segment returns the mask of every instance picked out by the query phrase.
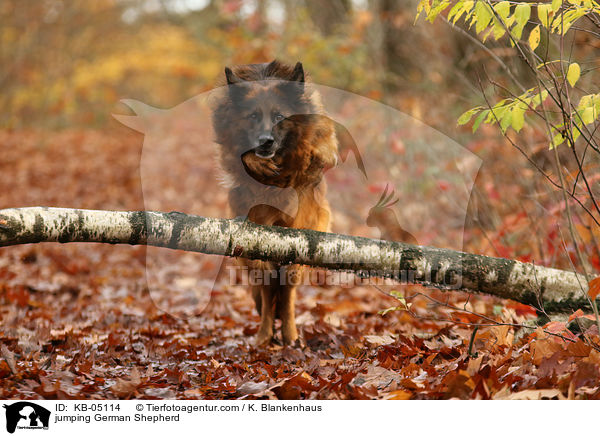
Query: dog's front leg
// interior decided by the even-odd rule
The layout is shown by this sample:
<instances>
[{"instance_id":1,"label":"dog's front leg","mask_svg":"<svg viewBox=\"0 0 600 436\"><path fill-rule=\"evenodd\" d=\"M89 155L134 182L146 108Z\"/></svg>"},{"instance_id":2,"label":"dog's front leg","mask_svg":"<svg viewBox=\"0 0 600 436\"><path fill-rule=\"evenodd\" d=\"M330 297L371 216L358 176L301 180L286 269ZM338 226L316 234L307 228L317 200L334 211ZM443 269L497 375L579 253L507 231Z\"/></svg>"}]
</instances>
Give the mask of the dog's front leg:
<instances>
[{"instance_id":1,"label":"dog's front leg","mask_svg":"<svg viewBox=\"0 0 600 436\"><path fill-rule=\"evenodd\" d=\"M261 318L261 323L255 339L255 345L259 346L263 345L267 345L271 342L273 335L273 329L275 314L274 300L275 294L275 288L271 285L266 284L261 286L261 308L260 312Z\"/></svg>"},{"instance_id":2,"label":"dog's front leg","mask_svg":"<svg viewBox=\"0 0 600 436\"><path fill-rule=\"evenodd\" d=\"M282 321L282 337L284 345L294 345L298 338L298 334L295 319L295 310L296 290L297 286L301 283L303 275L303 267L297 265L293 265L288 267L283 267L280 272L281 281L281 287L278 305L279 315Z\"/></svg>"},{"instance_id":3,"label":"dog's front leg","mask_svg":"<svg viewBox=\"0 0 600 436\"><path fill-rule=\"evenodd\" d=\"M282 322L282 337L284 345L294 345L298 338L298 334L295 319L295 310L296 288L295 286L285 286L281 288L280 299L280 315Z\"/></svg>"}]
</instances>

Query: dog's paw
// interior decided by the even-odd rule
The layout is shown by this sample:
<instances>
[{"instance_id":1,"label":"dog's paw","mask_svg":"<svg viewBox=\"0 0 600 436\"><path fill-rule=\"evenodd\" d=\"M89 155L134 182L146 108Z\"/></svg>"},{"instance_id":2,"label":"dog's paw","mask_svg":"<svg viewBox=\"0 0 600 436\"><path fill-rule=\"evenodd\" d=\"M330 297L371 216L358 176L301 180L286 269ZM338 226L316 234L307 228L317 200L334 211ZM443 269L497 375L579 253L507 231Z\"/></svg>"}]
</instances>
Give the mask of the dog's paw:
<instances>
[{"instance_id":1,"label":"dog's paw","mask_svg":"<svg viewBox=\"0 0 600 436\"><path fill-rule=\"evenodd\" d=\"M295 327L288 327L283 324L282 329L283 345L289 346L298 347L300 343L297 331Z\"/></svg>"},{"instance_id":2,"label":"dog's paw","mask_svg":"<svg viewBox=\"0 0 600 436\"><path fill-rule=\"evenodd\" d=\"M278 176L280 174L279 170L279 166L271 159L263 159L264 161L260 168L261 171L263 176L269 178Z\"/></svg>"},{"instance_id":3,"label":"dog's paw","mask_svg":"<svg viewBox=\"0 0 600 436\"><path fill-rule=\"evenodd\" d=\"M268 182L269 179L276 177L280 174L280 169L273 159L267 159L256 156L252 151L242 156L242 161L248 174L258 181L262 183Z\"/></svg>"},{"instance_id":4,"label":"dog's paw","mask_svg":"<svg viewBox=\"0 0 600 436\"><path fill-rule=\"evenodd\" d=\"M273 335L259 331L254 338L253 342L256 347L262 347L270 345L271 341L272 341Z\"/></svg>"},{"instance_id":5,"label":"dog's paw","mask_svg":"<svg viewBox=\"0 0 600 436\"><path fill-rule=\"evenodd\" d=\"M298 349L304 349L305 347L305 343L299 338L296 339L292 341L284 342L284 346L287 346Z\"/></svg>"}]
</instances>

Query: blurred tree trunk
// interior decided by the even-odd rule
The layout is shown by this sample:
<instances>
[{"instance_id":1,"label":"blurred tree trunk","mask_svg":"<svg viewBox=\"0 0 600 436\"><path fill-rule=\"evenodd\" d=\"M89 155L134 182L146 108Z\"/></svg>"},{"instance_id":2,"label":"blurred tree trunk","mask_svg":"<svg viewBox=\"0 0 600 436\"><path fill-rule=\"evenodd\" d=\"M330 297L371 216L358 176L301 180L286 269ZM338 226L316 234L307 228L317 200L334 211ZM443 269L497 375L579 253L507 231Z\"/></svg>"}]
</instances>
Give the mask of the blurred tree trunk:
<instances>
[{"instance_id":1,"label":"blurred tree trunk","mask_svg":"<svg viewBox=\"0 0 600 436\"><path fill-rule=\"evenodd\" d=\"M407 34L406 21L406 17L408 10L413 16L415 9L414 1L378 0L378 10L382 28L381 43L382 60L386 73L384 84L384 88L389 92L394 92L398 91L402 82L408 81L410 71L415 68L415 62L414 49ZM414 26L409 30L414 33Z\"/></svg>"},{"instance_id":2,"label":"blurred tree trunk","mask_svg":"<svg viewBox=\"0 0 600 436\"><path fill-rule=\"evenodd\" d=\"M346 22L352 11L352 4L351 0L332 0L328 1L312 0L306 0L306 5L311 19L321 32L324 35L328 36L333 34L338 26Z\"/></svg>"}]
</instances>

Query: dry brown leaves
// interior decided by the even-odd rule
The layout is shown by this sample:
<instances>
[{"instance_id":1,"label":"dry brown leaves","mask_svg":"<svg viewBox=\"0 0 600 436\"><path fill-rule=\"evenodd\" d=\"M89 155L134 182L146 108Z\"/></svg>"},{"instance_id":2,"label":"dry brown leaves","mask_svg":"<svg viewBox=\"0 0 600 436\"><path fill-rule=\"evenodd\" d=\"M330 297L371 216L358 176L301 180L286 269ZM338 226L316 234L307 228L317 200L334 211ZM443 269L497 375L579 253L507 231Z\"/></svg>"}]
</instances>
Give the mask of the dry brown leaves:
<instances>
[{"instance_id":1,"label":"dry brown leaves","mask_svg":"<svg viewBox=\"0 0 600 436\"><path fill-rule=\"evenodd\" d=\"M429 300L417 297L411 300L417 319L400 310L381 317L377 311L395 304L370 286L307 288L300 292L297 311L303 348L255 348L250 343L259 323L250 298L242 286L220 283L214 290L208 307L195 318L184 320L159 310L147 290L144 277L144 247L44 244L0 249L0 351L0 398L100 398L259 399L419 399L478 398L482 399L599 398L600 355L595 325L588 329L585 337L568 332L565 325L547 325L547 331L564 334L568 341L540 330L523 333L509 326L481 327L477 332L469 355L473 327L427 320L431 317L478 323L477 317L447 306L432 306ZM112 133L84 132L0 134L3 152L0 159L3 189L1 207L37 205L110 209L139 209L143 207L138 172L141 137L119 129ZM485 297L471 297L407 287L405 293L423 292L458 308L465 308L505 322L520 323L533 315L529 307Z\"/></svg>"}]
</instances>

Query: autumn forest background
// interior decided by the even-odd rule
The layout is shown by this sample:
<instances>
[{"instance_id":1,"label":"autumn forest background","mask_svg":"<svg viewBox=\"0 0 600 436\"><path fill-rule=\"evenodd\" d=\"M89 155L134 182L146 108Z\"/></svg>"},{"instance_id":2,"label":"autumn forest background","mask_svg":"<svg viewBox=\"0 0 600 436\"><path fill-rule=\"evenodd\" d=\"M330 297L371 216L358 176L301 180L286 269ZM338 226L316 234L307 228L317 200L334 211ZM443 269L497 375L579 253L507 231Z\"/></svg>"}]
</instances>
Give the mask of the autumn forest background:
<instances>
[{"instance_id":1,"label":"autumn forest background","mask_svg":"<svg viewBox=\"0 0 600 436\"><path fill-rule=\"evenodd\" d=\"M530 112L521 128L456 122L466 110L478 106L485 108L537 84L541 78L528 67L528 57L503 38L482 40L482 29L459 20L453 27L445 11L436 20L416 19L418 1L364 0L305 1L275 0L167 0L33 1L3 0L0 7L0 208L46 206L138 211L148 206L140 165L145 136L119 123L112 114L133 114L121 99L138 100L166 110L222 85L224 66L281 60L290 63L301 61L313 82L385 104L407 119L391 132L370 122L359 148L381 166L367 183L357 175L329 175L330 192L339 192L333 231L377 238L386 230L367 225L364 219L391 180L400 203L393 210L420 243L598 275L600 271L600 217L594 195L600 194L595 108L588 142L549 149L546 125ZM220 267L221 258L183 258L155 272L162 286L152 290L147 280L145 248L91 244L44 244L0 248L0 398L183 398L200 399L261 398L296 399L599 398L600 340L594 316L571 312L552 319L532 307L494 297L428 289L416 285L386 286L403 294L403 303L356 279L351 286L306 286L300 293L296 311L304 348L254 348L251 343L259 322L246 287L226 280L197 282ZM598 82L600 43L597 14L578 21L560 44L546 34L537 42L546 54L576 59L582 70L573 94L591 93ZM162 191L161 208L228 218L226 191L214 177L182 178L180 187ZM421 153L438 135L459 146L468 157L456 164L474 177L461 221L449 222L442 193L453 192L455 166L441 166L433 171ZM194 139L210 140L209 130L189 130L184 122L174 127L180 135L162 134L175 158L169 170L153 174L152 187L167 187L178 174L213 174L203 153L193 150ZM360 100L349 99L340 110L360 124ZM535 12L523 25L525 40L537 25ZM211 299L200 304L193 289L200 286ZM550 103L541 103L552 114L555 109Z\"/></svg>"}]
</instances>

